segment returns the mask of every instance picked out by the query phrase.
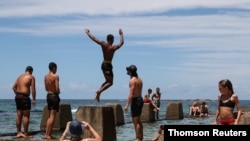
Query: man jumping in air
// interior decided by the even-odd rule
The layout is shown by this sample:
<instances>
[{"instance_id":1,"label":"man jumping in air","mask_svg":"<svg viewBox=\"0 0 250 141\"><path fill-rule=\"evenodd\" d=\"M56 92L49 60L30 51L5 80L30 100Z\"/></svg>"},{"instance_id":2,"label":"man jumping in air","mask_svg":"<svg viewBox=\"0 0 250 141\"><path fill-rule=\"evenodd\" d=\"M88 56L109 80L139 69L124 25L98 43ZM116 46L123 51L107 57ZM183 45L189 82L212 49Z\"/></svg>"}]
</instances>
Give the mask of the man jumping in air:
<instances>
[{"instance_id":1,"label":"man jumping in air","mask_svg":"<svg viewBox=\"0 0 250 141\"><path fill-rule=\"evenodd\" d=\"M100 102L100 96L102 92L108 88L113 85L113 76L114 78L113 71L112 61L115 51L118 50L124 43L124 38L122 29L119 29L120 38L120 42L118 44L114 45L113 44L114 40L114 36L112 34L108 34L107 37L107 41L100 40L96 38L96 37L91 34L89 29L85 29L86 34L88 35L90 39L91 39L95 42L101 46L103 54L103 61L101 67L103 74L105 78L105 81L101 86L96 92L95 98L93 98L99 102Z\"/></svg>"}]
</instances>

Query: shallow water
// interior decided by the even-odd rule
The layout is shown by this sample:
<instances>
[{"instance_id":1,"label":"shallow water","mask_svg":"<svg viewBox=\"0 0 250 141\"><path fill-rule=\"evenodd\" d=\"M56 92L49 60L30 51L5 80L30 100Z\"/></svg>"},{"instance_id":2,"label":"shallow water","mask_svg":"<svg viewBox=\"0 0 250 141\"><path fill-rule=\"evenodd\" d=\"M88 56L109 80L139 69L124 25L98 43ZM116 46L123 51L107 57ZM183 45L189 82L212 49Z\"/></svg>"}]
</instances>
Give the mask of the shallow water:
<instances>
[{"instance_id":1,"label":"shallow water","mask_svg":"<svg viewBox=\"0 0 250 141\"><path fill-rule=\"evenodd\" d=\"M160 125L177 124L193 124L197 125L208 124L212 124L216 107L217 107L217 100L206 100L206 102L209 107L210 112L212 116L205 118L192 118L188 117L189 108L192 104L192 100L162 100L160 110L160 120L152 122L143 122L144 136L145 139L149 139L153 137L153 136L157 134L158 128ZM13 139L15 135L16 130L15 123L16 113L15 100L0 100L0 139ZM129 111L124 113L125 125L116 126L117 140L120 141L133 141L135 138L134 128L131 122L131 116ZM29 129L30 132L35 132L40 131L40 123L41 121L43 108L46 103L46 100L37 100L37 105L31 109L31 113ZM96 105L101 106L107 103L119 103L122 107L126 104L126 100L103 100L98 104L92 100L62 100L62 103L69 103L72 109L73 119L75 118L75 113L76 109L80 106L89 105ZM183 107L184 119L176 120L165 120L166 114L166 109L169 102L181 102ZM31 140L40 140L44 137L44 132L39 132L34 134L34 138ZM250 107L250 100L244 100L240 102L242 107ZM54 137L59 138L63 131L54 131L53 134ZM12 134L9 136L4 136L7 134Z\"/></svg>"}]
</instances>

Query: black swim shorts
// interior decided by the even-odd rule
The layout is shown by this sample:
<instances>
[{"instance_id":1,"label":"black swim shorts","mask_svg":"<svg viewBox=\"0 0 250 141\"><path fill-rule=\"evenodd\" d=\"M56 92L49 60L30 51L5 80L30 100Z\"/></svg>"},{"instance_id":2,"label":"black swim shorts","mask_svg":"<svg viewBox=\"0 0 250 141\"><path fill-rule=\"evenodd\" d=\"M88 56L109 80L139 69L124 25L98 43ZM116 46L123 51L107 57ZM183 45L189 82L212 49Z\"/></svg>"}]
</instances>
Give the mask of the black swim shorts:
<instances>
[{"instance_id":1,"label":"black swim shorts","mask_svg":"<svg viewBox=\"0 0 250 141\"><path fill-rule=\"evenodd\" d=\"M29 96L29 95L21 93L17 93L15 97L16 107L17 110L30 110L31 108L31 100Z\"/></svg>"},{"instance_id":2,"label":"black swim shorts","mask_svg":"<svg viewBox=\"0 0 250 141\"><path fill-rule=\"evenodd\" d=\"M113 76L113 67L111 63L107 63L103 62L101 66L101 68L104 74L109 76Z\"/></svg>"},{"instance_id":3,"label":"black swim shorts","mask_svg":"<svg viewBox=\"0 0 250 141\"><path fill-rule=\"evenodd\" d=\"M132 117L136 117L141 115L144 102L142 97L136 97L132 99L131 108L131 113Z\"/></svg>"},{"instance_id":4,"label":"black swim shorts","mask_svg":"<svg viewBox=\"0 0 250 141\"><path fill-rule=\"evenodd\" d=\"M48 110L56 110L58 113L59 110L60 98L58 94L50 93L48 93L47 96L47 100Z\"/></svg>"}]
</instances>

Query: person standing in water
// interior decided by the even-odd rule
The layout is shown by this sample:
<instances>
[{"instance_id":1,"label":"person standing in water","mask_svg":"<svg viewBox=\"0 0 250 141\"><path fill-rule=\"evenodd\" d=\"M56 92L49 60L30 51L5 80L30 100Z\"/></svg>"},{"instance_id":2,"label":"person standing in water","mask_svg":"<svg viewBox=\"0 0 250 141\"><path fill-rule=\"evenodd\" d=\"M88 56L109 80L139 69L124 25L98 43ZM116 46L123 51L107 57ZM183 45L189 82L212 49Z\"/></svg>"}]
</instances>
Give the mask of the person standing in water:
<instances>
[{"instance_id":1,"label":"person standing in water","mask_svg":"<svg viewBox=\"0 0 250 141\"><path fill-rule=\"evenodd\" d=\"M101 86L96 92L94 99L100 102L100 97L101 93L113 85L113 80L114 76L113 71L112 60L116 50L118 50L124 43L124 38L122 29L119 29L120 38L120 42L117 44L113 45L114 40L114 36L112 34L108 34L107 37L106 41L101 40L96 38L95 36L91 34L89 29L85 29L86 34L88 35L90 39L91 39L98 44L99 44L102 49L103 57L103 63L102 61L101 67L104 77L105 77L105 81Z\"/></svg>"},{"instance_id":2,"label":"person standing in water","mask_svg":"<svg viewBox=\"0 0 250 141\"><path fill-rule=\"evenodd\" d=\"M35 77L31 74L33 73L33 69L32 66L27 66L24 74L20 75L15 82L12 88L15 94L15 98L17 113L16 119L17 137L28 137L28 130L30 118L30 115L31 103L34 107L36 103L36 96ZM21 127L23 121L24 133L21 132ZM32 93L32 102L30 98L30 97L30 93Z\"/></svg>"}]
</instances>

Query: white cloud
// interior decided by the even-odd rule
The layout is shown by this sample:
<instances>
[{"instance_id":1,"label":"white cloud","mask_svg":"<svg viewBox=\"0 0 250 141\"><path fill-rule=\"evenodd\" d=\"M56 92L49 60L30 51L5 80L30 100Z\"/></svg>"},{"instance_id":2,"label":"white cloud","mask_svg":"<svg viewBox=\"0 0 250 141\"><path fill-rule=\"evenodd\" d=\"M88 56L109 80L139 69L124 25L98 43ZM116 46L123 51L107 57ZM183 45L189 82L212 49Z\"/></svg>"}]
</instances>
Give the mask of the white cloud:
<instances>
[{"instance_id":1,"label":"white cloud","mask_svg":"<svg viewBox=\"0 0 250 141\"><path fill-rule=\"evenodd\" d=\"M125 0L127 1L121 0L108 0L104 1L96 0L61 0L60 1L50 0L35 1L25 0L12 1L6 0L0 0L0 17L24 17L47 16L57 16L77 14L96 15L118 15L122 14L126 15L136 13L151 13L171 10L174 9L181 9L206 8L238 8L249 9L250 3L248 0L213 0L189 0L188 2L185 0L160 0L156 1L148 0Z\"/></svg>"}]
</instances>

